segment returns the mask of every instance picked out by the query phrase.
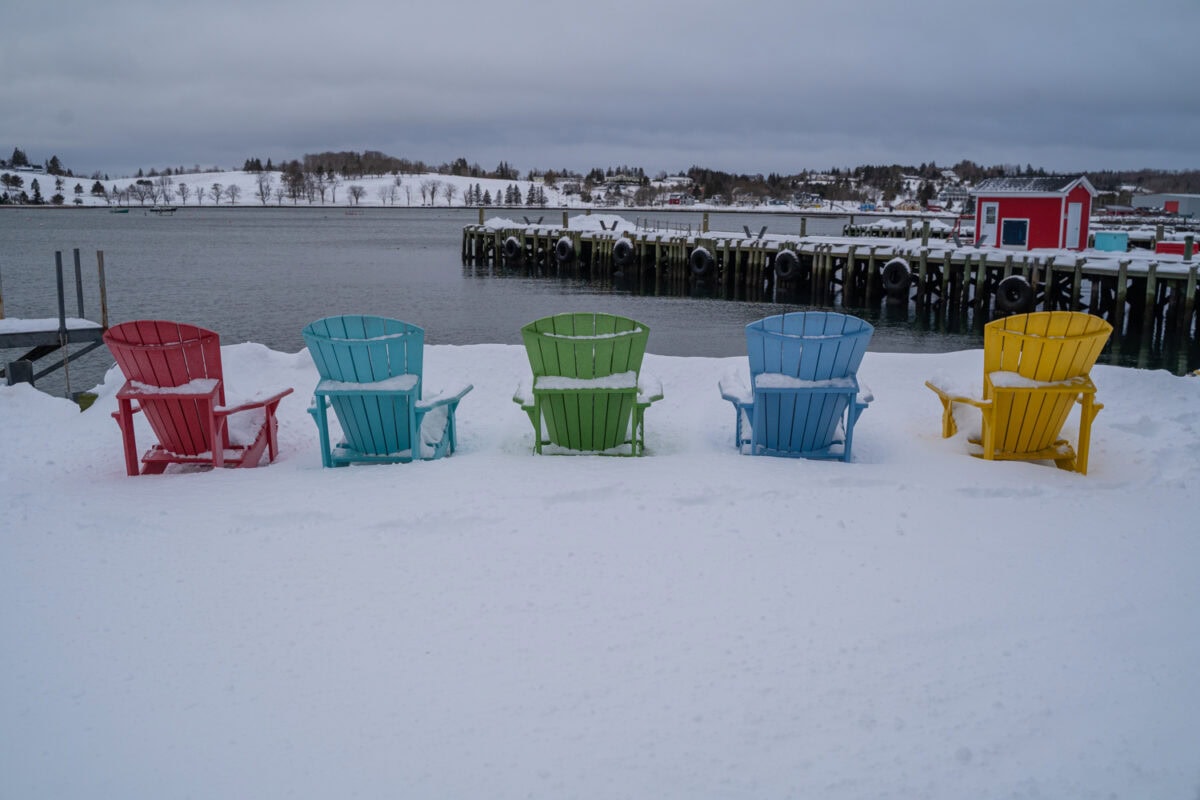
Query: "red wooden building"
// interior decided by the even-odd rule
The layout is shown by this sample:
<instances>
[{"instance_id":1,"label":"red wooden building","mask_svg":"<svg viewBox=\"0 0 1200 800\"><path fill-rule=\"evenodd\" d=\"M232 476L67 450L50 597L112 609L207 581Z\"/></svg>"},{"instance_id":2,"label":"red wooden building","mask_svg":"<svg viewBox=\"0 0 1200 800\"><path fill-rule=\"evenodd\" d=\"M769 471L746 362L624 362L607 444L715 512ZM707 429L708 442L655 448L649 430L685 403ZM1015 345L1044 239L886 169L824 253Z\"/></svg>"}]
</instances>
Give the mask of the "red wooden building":
<instances>
[{"instance_id":1,"label":"red wooden building","mask_svg":"<svg viewBox=\"0 0 1200 800\"><path fill-rule=\"evenodd\" d=\"M973 191L976 207L976 245L1021 250L1042 248L1080 250L1088 245L1088 226L1095 190L1085 176L1045 176L998 178L982 180Z\"/></svg>"}]
</instances>

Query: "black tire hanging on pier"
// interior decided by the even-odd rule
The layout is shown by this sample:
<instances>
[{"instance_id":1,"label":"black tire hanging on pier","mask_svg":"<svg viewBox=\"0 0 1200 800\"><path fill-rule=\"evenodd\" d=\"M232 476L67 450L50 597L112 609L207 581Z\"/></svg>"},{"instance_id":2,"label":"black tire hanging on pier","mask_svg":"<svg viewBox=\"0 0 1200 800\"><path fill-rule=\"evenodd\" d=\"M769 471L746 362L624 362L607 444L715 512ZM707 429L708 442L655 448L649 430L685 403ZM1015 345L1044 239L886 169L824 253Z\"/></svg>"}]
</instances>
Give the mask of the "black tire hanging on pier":
<instances>
[{"instance_id":1,"label":"black tire hanging on pier","mask_svg":"<svg viewBox=\"0 0 1200 800\"><path fill-rule=\"evenodd\" d=\"M627 266L632 262L634 254L633 246L629 239L622 237L614 244L613 251L613 262L616 267L621 268Z\"/></svg>"},{"instance_id":2,"label":"black tire hanging on pier","mask_svg":"<svg viewBox=\"0 0 1200 800\"><path fill-rule=\"evenodd\" d=\"M689 263L691 274L695 277L705 277L712 271L715 265L712 255L705 247L696 247L689 256Z\"/></svg>"},{"instance_id":3,"label":"black tire hanging on pier","mask_svg":"<svg viewBox=\"0 0 1200 800\"><path fill-rule=\"evenodd\" d=\"M505 259L510 260L517 260L521 258L522 254L522 246L519 240L515 236L510 236L504 241L503 248L503 254Z\"/></svg>"},{"instance_id":4,"label":"black tire hanging on pier","mask_svg":"<svg viewBox=\"0 0 1200 800\"><path fill-rule=\"evenodd\" d=\"M882 287L889 299L907 299L907 294L912 281L912 275L909 265L904 259L896 257L887 262L881 270L880 277Z\"/></svg>"},{"instance_id":5,"label":"black tire hanging on pier","mask_svg":"<svg viewBox=\"0 0 1200 800\"><path fill-rule=\"evenodd\" d=\"M995 311L1012 314L1033 312L1035 296L1033 287L1023 275L1011 275L998 283L995 298Z\"/></svg>"},{"instance_id":6,"label":"black tire hanging on pier","mask_svg":"<svg viewBox=\"0 0 1200 800\"><path fill-rule=\"evenodd\" d=\"M569 237L563 236L556 242L555 249L555 258L560 263L568 263L574 260L576 255L574 246L572 241Z\"/></svg>"},{"instance_id":7,"label":"black tire hanging on pier","mask_svg":"<svg viewBox=\"0 0 1200 800\"><path fill-rule=\"evenodd\" d=\"M797 276L800 268L800 263L797 255L792 249L783 249L774 257L774 268L776 276L781 279L787 280Z\"/></svg>"}]
</instances>

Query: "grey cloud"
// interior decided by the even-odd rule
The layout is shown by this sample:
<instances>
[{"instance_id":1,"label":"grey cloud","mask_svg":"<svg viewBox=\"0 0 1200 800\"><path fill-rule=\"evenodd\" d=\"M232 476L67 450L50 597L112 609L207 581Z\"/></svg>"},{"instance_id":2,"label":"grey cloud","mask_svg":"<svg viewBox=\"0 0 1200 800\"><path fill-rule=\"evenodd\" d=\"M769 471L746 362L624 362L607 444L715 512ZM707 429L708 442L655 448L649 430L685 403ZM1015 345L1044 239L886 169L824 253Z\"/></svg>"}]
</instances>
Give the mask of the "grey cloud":
<instances>
[{"instance_id":1,"label":"grey cloud","mask_svg":"<svg viewBox=\"0 0 1200 800\"><path fill-rule=\"evenodd\" d=\"M22 146L33 159L56 155L78 171L194 164L237 167L246 156L291 157L322 149L376 149L435 164L461 156L489 167L502 159L522 167L577 168L622 163L675 171L696 164L747 173L928 160L1027 163L1063 170L1144 166L1193 169L1199 105L1191 63L1200 8L1193 0L1155 0L1145 3L1012 0L997 11L946 0L900 4L885 0L824 4L755 0L734 6L709 0L619 0L588 4L544 1L403 3L377 1L168 4L119 0L99 4L14 1L6 16L23 23L1 27L0 149Z\"/></svg>"}]
</instances>

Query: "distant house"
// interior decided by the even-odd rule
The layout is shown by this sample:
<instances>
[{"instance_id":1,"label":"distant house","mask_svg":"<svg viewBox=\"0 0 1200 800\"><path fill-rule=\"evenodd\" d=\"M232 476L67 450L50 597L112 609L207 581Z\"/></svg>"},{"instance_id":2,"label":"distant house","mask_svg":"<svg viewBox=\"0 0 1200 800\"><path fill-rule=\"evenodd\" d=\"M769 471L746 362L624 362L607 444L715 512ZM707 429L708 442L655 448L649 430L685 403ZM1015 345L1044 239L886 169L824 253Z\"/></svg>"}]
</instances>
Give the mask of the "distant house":
<instances>
[{"instance_id":1,"label":"distant house","mask_svg":"<svg viewBox=\"0 0 1200 800\"><path fill-rule=\"evenodd\" d=\"M977 245L1019 250L1044 248L1080 250L1086 247L1088 239L1088 223L1096 190L1084 176L1047 176L1043 177L1013 177L986 179L978 184L973 191L976 207L975 229Z\"/></svg>"},{"instance_id":2,"label":"distant house","mask_svg":"<svg viewBox=\"0 0 1200 800\"><path fill-rule=\"evenodd\" d=\"M1134 206L1140 209L1162 210L1163 213L1189 216L1200 216L1200 194L1159 193L1135 196L1132 201Z\"/></svg>"}]
</instances>

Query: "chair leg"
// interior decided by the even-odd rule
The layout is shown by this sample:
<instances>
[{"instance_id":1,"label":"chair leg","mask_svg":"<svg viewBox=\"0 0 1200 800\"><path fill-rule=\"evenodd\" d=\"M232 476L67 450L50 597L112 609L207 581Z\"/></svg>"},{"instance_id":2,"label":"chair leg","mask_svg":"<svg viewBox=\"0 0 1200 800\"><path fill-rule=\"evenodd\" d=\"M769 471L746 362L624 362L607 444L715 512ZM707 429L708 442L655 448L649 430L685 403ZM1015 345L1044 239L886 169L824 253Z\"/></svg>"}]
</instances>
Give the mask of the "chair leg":
<instances>
[{"instance_id":1,"label":"chair leg","mask_svg":"<svg viewBox=\"0 0 1200 800\"><path fill-rule=\"evenodd\" d=\"M140 466L137 453L136 438L132 416L132 401L126 400L118 400L118 411L112 415L117 422L121 431L126 468L128 476L136 476L140 474Z\"/></svg>"},{"instance_id":2,"label":"chair leg","mask_svg":"<svg viewBox=\"0 0 1200 800\"><path fill-rule=\"evenodd\" d=\"M329 468L333 467L327 416L327 406L328 400L324 397L315 397L313 405L309 407L308 411L313 418L318 428L322 462L323 467Z\"/></svg>"},{"instance_id":3,"label":"chair leg","mask_svg":"<svg viewBox=\"0 0 1200 800\"><path fill-rule=\"evenodd\" d=\"M1103 404L1094 402L1094 397L1090 393L1083 396L1081 401L1080 424L1076 463L1075 470L1086 476L1087 472L1090 442L1090 434L1092 423L1099 412L1103 408Z\"/></svg>"}]
</instances>

